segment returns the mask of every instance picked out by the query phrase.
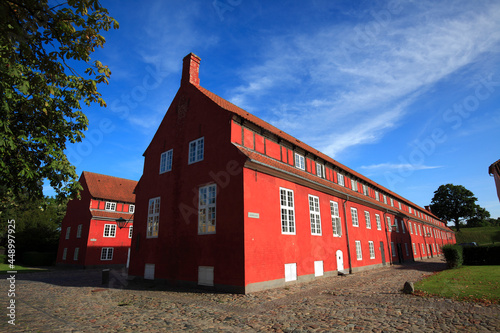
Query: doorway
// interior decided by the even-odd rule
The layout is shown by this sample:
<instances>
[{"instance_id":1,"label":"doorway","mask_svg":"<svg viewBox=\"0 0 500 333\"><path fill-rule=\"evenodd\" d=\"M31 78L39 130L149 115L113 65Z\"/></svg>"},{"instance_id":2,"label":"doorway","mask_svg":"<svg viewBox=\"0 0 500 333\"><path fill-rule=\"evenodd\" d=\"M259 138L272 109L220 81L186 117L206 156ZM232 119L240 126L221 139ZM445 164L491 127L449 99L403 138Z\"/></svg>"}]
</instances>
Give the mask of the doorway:
<instances>
[{"instance_id":1,"label":"doorway","mask_svg":"<svg viewBox=\"0 0 500 333\"><path fill-rule=\"evenodd\" d=\"M344 271L343 256L343 252L341 250L337 250L336 253L337 265L337 269L339 273L345 273Z\"/></svg>"}]
</instances>

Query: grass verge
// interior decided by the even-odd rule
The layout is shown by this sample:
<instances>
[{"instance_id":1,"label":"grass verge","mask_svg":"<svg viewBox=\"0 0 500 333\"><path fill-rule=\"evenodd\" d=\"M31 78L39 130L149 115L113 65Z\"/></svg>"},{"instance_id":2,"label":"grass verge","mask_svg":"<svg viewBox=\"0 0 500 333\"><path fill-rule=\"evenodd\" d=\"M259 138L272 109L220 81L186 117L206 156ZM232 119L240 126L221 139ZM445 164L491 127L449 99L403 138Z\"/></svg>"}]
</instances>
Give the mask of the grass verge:
<instances>
[{"instance_id":1,"label":"grass verge","mask_svg":"<svg viewBox=\"0 0 500 333\"><path fill-rule=\"evenodd\" d=\"M421 296L432 295L464 301L479 302L489 304L493 303L498 304L500 300L500 266L463 266L456 269L449 269L432 275L416 283L415 288L416 294Z\"/></svg>"},{"instance_id":2,"label":"grass verge","mask_svg":"<svg viewBox=\"0 0 500 333\"><path fill-rule=\"evenodd\" d=\"M15 265L15 268L13 269L10 268L9 264L6 264L0 263L0 274L7 274L7 271L17 271L18 273L35 272L47 271L47 269L41 268L26 267L24 266L19 265Z\"/></svg>"}]
</instances>

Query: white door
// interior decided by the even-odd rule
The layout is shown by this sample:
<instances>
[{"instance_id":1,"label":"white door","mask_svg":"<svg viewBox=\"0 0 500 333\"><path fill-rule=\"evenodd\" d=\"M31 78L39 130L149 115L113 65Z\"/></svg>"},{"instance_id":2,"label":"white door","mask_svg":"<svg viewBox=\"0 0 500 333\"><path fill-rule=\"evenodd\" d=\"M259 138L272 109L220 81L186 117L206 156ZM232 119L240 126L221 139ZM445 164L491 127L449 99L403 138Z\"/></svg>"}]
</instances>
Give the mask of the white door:
<instances>
[{"instance_id":1,"label":"white door","mask_svg":"<svg viewBox=\"0 0 500 333\"><path fill-rule=\"evenodd\" d=\"M337 269L340 273L341 272L344 270L343 259L343 254L341 250L337 250L336 252L337 264Z\"/></svg>"},{"instance_id":2,"label":"white door","mask_svg":"<svg viewBox=\"0 0 500 333\"><path fill-rule=\"evenodd\" d=\"M145 268L144 279L150 280L154 280L155 266L155 264L145 264Z\"/></svg>"},{"instance_id":3,"label":"white door","mask_svg":"<svg viewBox=\"0 0 500 333\"><path fill-rule=\"evenodd\" d=\"M296 263L292 263L288 264L285 264L285 282L298 280L297 279L297 276Z\"/></svg>"},{"instance_id":4,"label":"white door","mask_svg":"<svg viewBox=\"0 0 500 333\"><path fill-rule=\"evenodd\" d=\"M324 272L323 267L323 261L315 261L314 264L315 277L322 276L323 276Z\"/></svg>"}]
</instances>

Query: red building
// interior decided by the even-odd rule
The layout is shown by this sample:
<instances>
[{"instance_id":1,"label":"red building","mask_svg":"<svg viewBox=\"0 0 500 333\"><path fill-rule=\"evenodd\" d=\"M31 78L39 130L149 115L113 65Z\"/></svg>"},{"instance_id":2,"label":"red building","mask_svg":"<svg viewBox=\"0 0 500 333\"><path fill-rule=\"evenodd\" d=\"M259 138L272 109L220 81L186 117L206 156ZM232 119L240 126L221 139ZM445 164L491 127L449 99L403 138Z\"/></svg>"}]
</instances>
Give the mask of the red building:
<instances>
[{"instance_id":1,"label":"red building","mask_svg":"<svg viewBox=\"0 0 500 333\"><path fill-rule=\"evenodd\" d=\"M441 245L455 241L453 232L433 214L349 168L200 86L198 73L200 60L195 54L185 56L180 88L145 153L144 171L136 189L137 213L131 248L129 276L163 280L173 284L212 286L217 289L244 293L281 286L292 281L306 281L320 276L361 271L396 262L430 257L440 254Z\"/></svg>"},{"instance_id":2,"label":"red building","mask_svg":"<svg viewBox=\"0 0 500 333\"><path fill-rule=\"evenodd\" d=\"M68 202L66 214L62 222L57 261L58 265L85 267L127 265L132 233L133 219L135 208L135 196L133 192L137 183L136 181L83 171L79 181L83 188L80 193L81 199L75 199ZM128 222L124 227L120 228L116 221L121 218Z\"/></svg>"}]
</instances>

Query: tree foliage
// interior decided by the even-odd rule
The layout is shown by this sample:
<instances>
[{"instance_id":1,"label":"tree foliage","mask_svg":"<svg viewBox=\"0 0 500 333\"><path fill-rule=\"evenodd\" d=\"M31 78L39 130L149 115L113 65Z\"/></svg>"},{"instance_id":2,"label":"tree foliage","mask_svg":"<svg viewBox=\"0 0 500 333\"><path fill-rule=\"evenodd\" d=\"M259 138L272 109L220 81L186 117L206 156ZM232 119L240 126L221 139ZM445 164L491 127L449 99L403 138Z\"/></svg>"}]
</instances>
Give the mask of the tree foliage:
<instances>
[{"instance_id":1,"label":"tree foliage","mask_svg":"<svg viewBox=\"0 0 500 333\"><path fill-rule=\"evenodd\" d=\"M432 212L440 218L445 220L454 222L458 232L460 230L460 226L467 220L473 218L489 217L489 213L483 208L476 204L477 199L472 192L461 185L445 184L447 185L442 185L434 192L434 196L431 201L430 207Z\"/></svg>"},{"instance_id":2,"label":"tree foliage","mask_svg":"<svg viewBox=\"0 0 500 333\"><path fill-rule=\"evenodd\" d=\"M0 93L1 99L0 112L0 208L12 205L23 193L41 199L43 180L47 179L60 199L75 194L80 189L75 168L68 160L64 152L67 142L73 143L81 141L89 121L81 110L81 101L88 105L95 103L105 107L105 103L97 89L97 83L107 83L111 73L108 67L96 60L92 61L90 55L105 43L105 38L99 32L119 27L117 23L100 4L98 0L69 0L65 3L59 4L45 0L0 0Z\"/></svg>"}]
</instances>

